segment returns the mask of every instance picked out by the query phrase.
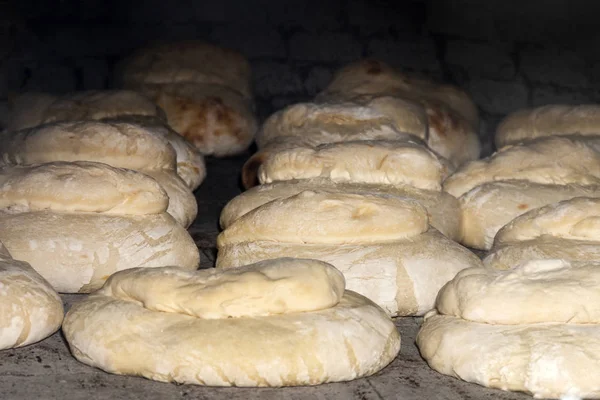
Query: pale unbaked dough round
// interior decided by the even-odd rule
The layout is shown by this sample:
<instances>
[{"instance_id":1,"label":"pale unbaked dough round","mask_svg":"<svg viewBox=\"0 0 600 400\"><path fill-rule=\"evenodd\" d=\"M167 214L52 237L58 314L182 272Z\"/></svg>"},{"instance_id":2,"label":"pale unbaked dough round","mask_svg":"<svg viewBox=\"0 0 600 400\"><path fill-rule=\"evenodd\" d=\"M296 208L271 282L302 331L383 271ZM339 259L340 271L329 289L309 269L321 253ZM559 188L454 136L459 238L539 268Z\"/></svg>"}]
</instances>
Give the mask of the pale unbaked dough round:
<instances>
[{"instance_id":1,"label":"pale unbaked dough round","mask_svg":"<svg viewBox=\"0 0 600 400\"><path fill-rule=\"evenodd\" d=\"M481 385L504 390L529 392L537 398L600 398L600 385L598 378L600 371L598 356L600 352L600 326L595 324L567 324L547 323L523 325L496 325L471 322L456 317L433 314L427 317L417 337L417 343L422 355L433 369L439 372Z\"/></svg>"},{"instance_id":2,"label":"pale unbaked dough round","mask_svg":"<svg viewBox=\"0 0 600 400\"><path fill-rule=\"evenodd\" d=\"M474 248L489 250L496 234L500 228L516 217L532 209L556 202L579 196L598 197L600 184L600 137L568 136L552 136L535 139L528 142L505 147L487 159L472 162L457 171L444 182L444 190L458 198L461 204L462 214L462 234L461 243Z\"/></svg>"},{"instance_id":3,"label":"pale unbaked dough round","mask_svg":"<svg viewBox=\"0 0 600 400\"><path fill-rule=\"evenodd\" d=\"M2 243L0 243L0 350L10 348L24 346L44 339L59 329L63 319L63 307L62 300L50 285L25 262L14 260L8 252Z\"/></svg>"},{"instance_id":4,"label":"pale unbaked dough round","mask_svg":"<svg viewBox=\"0 0 600 400\"><path fill-rule=\"evenodd\" d=\"M0 169L0 238L14 257L27 262L60 292L88 292L101 286L109 275L117 271L138 266L147 268L176 265L190 269L198 268L199 252L190 234L166 212L168 200L162 188L150 177L133 171L114 168L100 163L74 162L70 163L51 163L28 167L13 167Z\"/></svg>"},{"instance_id":5,"label":"pale unbaked dough round","mask_svg":"<svg viewBox=\"0 0 600 400\"><path fill-rule=\"evenodd\" d=\"M513 220L498 233L492 251L484 260L485 267L469 268L460 272L440 290L436 302L436 309L426 316L423 326L417 337L417 344L430 366L440 372L483 385L507 390L526 391L540 398L600 398L599 366L600 332L600 240L600 201L595 198L575 198L570 200L533 210Z\"/></svg>"},{"instance_id":6,"label":"pale unbaked dough round","mask_svg":"<svg viewBox=\"0 0 600 400\"><path fill-rule=\"evenodd\" d=\"M381 194L352 194L340 192L314 191L305 191L289 197L277 199L257 207L235 220L217 238L218 249L217 268L237 267L263 260L281 257L313 258L329 262L345 274L348 288L368 297L382 307L391 315L421 315L432 308L438 290L459 271L470 266L480 266L481 262L475 255L428 226L426 210L416 200Z\"/></svg>"},{"instance_id":7,"label":"pale unbaked dough round","mask_svg":"<svg viewBox=\"0 0 600 400\"><path fill-rule=\"evenodd\" d=\"M316 190L335 193L345 193L361 195L367 195L371 194L400 197L416 200L427 209L430 224L450 239L459 240L460 228L460 207L457 199L445 192L421 190L408 185L379 185L352 183L337 183L327 179L316 178L314 179L283 181L258 186L244 192L229 201L221 212L220 221L221 228L225 229L236 220L250 211L264 204L277 199L286 198L307 190Z\"/></svg>"},{"instance_id":8,"label":"pale unbaked dough round","mask_svg":"<svg viewBox=\"0 0 600 400\"><path fill-rule=\"evenodd\" d=\"M409 185L426 190L440 190L442 181L446 178L450 171L449 165L424 146L408 141L381 141L360 141L325 144L315 147L298 147L279 151L265 159L258 172L258 180L263 184L282 180L320 178L327 178L337 182L346 182L397 185Z\"/></svg>"},{"instance_id":9,"label":"pale unbaked dough round","mask_svg":"<svg viewBox=\"0 0 600 400\"><path fill-rule=\"evenodd\" d=\"M533 260L545 260L558 259L568 261L595 261L600 259L600 199L588 197L576 197L571 199L535 209L516 218L501 229L495 237L493 248L484 260L485 264L493 268L502 269L509 269L517 265ZM594 191L597 196L599 191Z\"/></svg>"},{"instance_id":10,"label":"pale unbaked dough round","mask_svg":"<svg viewBox=\"0 0 600 400\"><path fill-rule=\"evenodd\" d=\"M546 137L504 148L485 159L472 162L457 171L444 182L444 190L458 198L475 187L488 182L511 180L524 180L532 183L562 185L568 184L591 185L600 185L600 137L568 136L570 137Z\"/></svg>"},{"instance_id":11,"label":"pale unbaked dough round","mask_svg":"<svg viewBox=\"0 0 600 400\"><path fill-rule=\"evenodd\" d=\"M567 261L559 259L536 260L527 261L508 270L499 270L482 267L463 270L451 281L440 290L436 303L436 308L441 314L459 317L466 320L492 324L530 324L554 322L580 324L600 323L600 261Z\"/></svg>"},{"instance_id":12,"label":"pale unbaked dough round","mask_svg":"<svg viewBox=\"0 0 600 400\"><path fill-rule=\"evenodd\" d=\"M65 319L63 331L73 354L78 360L112 373L138 375L154 380L217 386L277 386L314 385L322 383L349 380L375 373L393 360L400 350L400 337L393 323L380 308L367 299L353 292L344 291L342 275L330 265L314 260L277 259L232 270L204 270L188 272L172 267L153 270L131 270L113 275L101 290L71 308Z\"/></svg>"},{"instance_id":13,"label":"pale unbaked dough round","mask_svg":"<svg viewBox=\"0 0 600 400\"><path fill-rule=\"evenodd\" d=\"M9 164L34 164L61 161L90 161L107 164L116 167L131 169L151 176L165 189L169 197L168 212L180 223L187 228L197 216L197 203L190 189L177 173L177 164L176 153L164 134L132 122L115 120L110 122L85 121L54 123L16 132L3 132L0 137L2 159Z\"/></svg>"},{"instance_id":14,"label":"pale unbaked dough round","mask_svg":"<svg viewBox=\"0 0 600 400\"><path fill-rule=\"evenodd\" d=\"M540 184L519 180L491 182L483 184L471 190L459 198L460 206L462 213L462 230L459 241L469 247L480 249L490 249L496 235L501 228L518 216L542 206L580 196L600 197L600 191L597 186L583 186L575 184L563 185L552 185Z\"/></svg>"},{"instance_id":15,"label":"pale unbaked dough round","mask_svg":"<svg viewBox=\"0 0 600 400\"><path fill-rule=\"evenodd\" d=\"M600 136L600 106L596 104L574 105L562 105L556 104L518 111L511 114L504 119L498 127L495 136L495 143L497 148L546 136L582 135L587 136Z\"/></svg>"}]
</instances>

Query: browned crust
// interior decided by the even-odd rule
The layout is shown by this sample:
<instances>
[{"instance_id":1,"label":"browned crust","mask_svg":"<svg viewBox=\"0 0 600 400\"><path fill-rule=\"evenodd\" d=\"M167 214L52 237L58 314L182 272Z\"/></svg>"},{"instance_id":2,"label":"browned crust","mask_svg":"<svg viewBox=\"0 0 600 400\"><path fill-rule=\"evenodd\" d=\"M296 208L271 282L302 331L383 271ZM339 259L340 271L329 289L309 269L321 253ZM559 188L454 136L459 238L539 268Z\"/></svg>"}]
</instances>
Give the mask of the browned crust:
<instances>
[{"instance_id":1,"label":"browned crust","mask_svg":"<svg viewBox=\"0 0 600 400\"><path fill-rule=\"evenodd\" d=\"M266 157L266 153L259 151L250 157L246 162L242 168L241 178L243 187L247 190L255 186L259 185L258 175L258 171L260 167L265 161Z\"/></svg>"}]
</instances>

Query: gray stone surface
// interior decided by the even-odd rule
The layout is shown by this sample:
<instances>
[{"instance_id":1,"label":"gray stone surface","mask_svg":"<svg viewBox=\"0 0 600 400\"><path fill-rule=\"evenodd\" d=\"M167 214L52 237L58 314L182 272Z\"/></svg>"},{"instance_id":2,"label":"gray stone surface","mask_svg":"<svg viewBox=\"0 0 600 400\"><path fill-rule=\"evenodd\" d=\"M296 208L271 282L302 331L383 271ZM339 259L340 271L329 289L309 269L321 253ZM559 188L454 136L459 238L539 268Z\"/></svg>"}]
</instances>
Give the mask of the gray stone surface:
<instances>
[{"instance_id":1,"label":"gray stone surface","mask_svg":"<svg viewBox=\"0 0 600 400\"><path fill-rule=\"evenodd\" d=\"M380 399L421 400L432 399L455 400L483 399L506 400L531 399L529 396L484 388L442 375L430 369L420 356L414 342L421 319L401 318L395 321L402 337L402 347L400 355L386 368L373 376L349 382L328 384L312 387L251 389L247 388L217 388L160 383L137 377L111 375L78 362L70 354L64 338L58 333L39 343L24 348L0 351L0 397L4 400L43 399L95 400L99 399L116 400L203 399L220 400L277 400L281 399L308 400L371 400ZM208 178L196 193L200 215L190 230L202 252L202 267L212 267L219 212L228 200L240 192L237 178L245 156L221 160L208 159ZM67 310L74 302L82 299L84 295L63 295Z\"/></svg>"},{"instance_id":2,"label":"gray stone surface","mask_svg":"<svg viewBox=\"0 0 600 400\"><path fill-rule=\"evenodd\" d=\"M524 74L528 79L534 82L549 83L570 87L582 87L589 86L590 80L588 74L588 67L583 59L575 52L557 49L526 49L521 52L521 67Z\"/></svg>"},{"instance_id":3,"label":"gray stone surface","mask_svg":"<svg viewBox=\"0 0 600 400\"><path fill-rule=\"evenodd\" d=\"M286 55L285 44L280 34L274 29L266 29L262 26L243 26L244 34L240 34L240 26L224 25L215 28L211 34L211 39L217 44L239 51L249 58L285 58Z\"/></svg>"},{"instance_id":4,"label":"gray stone surface","mask_svg":"<svg viewBox=\"0 0 600 400\"><path fill-rule=\"evenodd\" d=\"M440 71L440 64L437 58L435 44L432 38L415 36L392 41L393 40L374 39L368 43L367 56L383 60L397 67L402 67L418 71L435 72Z\"/></svg>"},{"instance_id":5,"label":"gray stone surface","mask_svg":"<svg viewBox=\"0 0 600 400\"><path fill-rule=\"evenodd\" d=\"M289 64L273 62L262 62L253 64L253 74L255 93L258 97L270 97L278 95L292 94L296 94L303 91L303 84L298 72L293 69Z\"/></svg>"},{"instance_id":6,"label":"gray stone surface","mask_svg":"<svg viewBox=\"0 0 600 400\"><path fill-rule=\"evenodd\" d=\"M537 86L532 91L532 105L535 107L550 104L581 104L588 103L600 100L598 95L594 97L593 93L586 91L575 90L567 88L563 88L554 86Z\"/></svg>"},{"instance_id":7,"label":"gray stone surface","mask_svg":"<svg viewBox=\"0 0 600 400\"><path fill-rule=\"evenodd\" d=\"M473 79L466 88L476 104L483 110L489 113L496 114L506 114L527 106L529 96L527 87L522 82L505 82L486 79Z\"/></svg>"},{"instance_id":8,"label":"gray stone surface","mask_svg":"<svg viewBox=\"0 0 600 400\"><path fill-rule=\"evenodd\" d=\"M447 43L446 50L446 61L451 67L464 69L470 75L479 76L487 78L507 80L514 78L516 69L510 53L511 51L511 46L506 44L493 46L488 44L484 44L461 40L452 40Z\"/></svg>"},{"instance_id":9,"label":"gray stone surface","mask_svg":"<svg viewBox=\"0 0 600 400\"><path fill-rule=\"evenodd\" d=\"M310 70L306 79L304 83L306 92L311 96L315 95L322 90L328 85L332 78L332 71L328 68L320 66L316 66Z\"/></svg>"},{"instance_id":10,"label":"gray stone surface","mask_svg":"<svg viewBox=\"0 0 600 400\"><path fill-rule=\"evenodd\" d=\"M324 33L320 34L312 33L304 33L300 32L293 35L290 40L290 57L296 60L343 63L355 60L362 57L362 47L360 43L349 34L341 33Z\"/></svg>"}]
</instances>

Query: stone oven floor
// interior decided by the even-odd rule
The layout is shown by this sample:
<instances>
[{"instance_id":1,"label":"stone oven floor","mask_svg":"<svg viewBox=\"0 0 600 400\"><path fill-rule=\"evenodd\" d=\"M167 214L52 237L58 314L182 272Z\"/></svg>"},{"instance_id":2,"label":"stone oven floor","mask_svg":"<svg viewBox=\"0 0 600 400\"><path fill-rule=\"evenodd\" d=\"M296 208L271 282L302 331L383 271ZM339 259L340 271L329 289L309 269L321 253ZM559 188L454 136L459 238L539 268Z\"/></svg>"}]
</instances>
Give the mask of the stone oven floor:
<instances>
[{"instance_id":1,"label":"stone oven floor","mask_svg":"<svg viewBox=\"0 0 600 400\"><path fill-rule=\"evenodd\" d=\"M65 341L60 332L39 343L19 349L0 351L0 398L5 400L12 399L108 399L112 400L135 399L149 400L158 399L225 399L229 400L276 399L358 399L362 400L379 399L443 399L447 400L470 399L527 399L532 397L520 394L488 389L440 374L430 369L420 356L414 342L421 321L417 318L400 318L395 321L402 337L401 354L384 370L370 377L345 383L324 384L319 386L276 389L218 388L160 383L141 378L112 375L80 363L71 356ZM207 268L213 265L216 253L215 244L218 227L218 216L225 203L240 192L237 176L246 157L219 160L207 159L208 177L196 194L199 207L199 216L190 230L201 252L202 261L201 266ZM80 299L82 295L63 295L66 308Z\"/></svg>"}]
</instances>

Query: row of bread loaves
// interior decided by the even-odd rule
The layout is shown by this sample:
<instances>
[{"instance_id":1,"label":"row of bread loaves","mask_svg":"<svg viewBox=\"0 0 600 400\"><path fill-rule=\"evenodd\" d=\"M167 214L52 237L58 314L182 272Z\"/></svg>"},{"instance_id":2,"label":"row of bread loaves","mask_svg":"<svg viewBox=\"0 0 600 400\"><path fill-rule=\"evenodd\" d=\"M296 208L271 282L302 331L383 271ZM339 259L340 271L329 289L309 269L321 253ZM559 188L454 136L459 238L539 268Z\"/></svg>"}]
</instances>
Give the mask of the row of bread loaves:
<instances>
[{"instance_id":1,"label":"row of bread loaves","mask_svg":"<svg viewBox=\"0 0 600 400\"><path fill-rule=\"evenodd\" d=\"M313 102L293 105L269 117L256 137L259 150L244 166L243 179L247 186L261 183L231 201L221 213L221 225L224 229L218 239L217 268L229 268L277 257L316 258L330 263L343 272L349 288L370 298L392 315L421 315L431 308L438 290L464 267L481 265L478 258L455 242L460 232L460 209L457 199L441 191L442 183L455 166L478 156L479 146L475 132L477 113L469 98L460 90L408 77L380 62L364 59L341 69L330 84Z\"/></svg>"},{"instance_id":2,"label":"row of bread loaves","mask_svg":"<svg viewBox=\"0 0 600 400\"><path fill-rule=\"evenodd\" d=\"M516 218L497 233L491 253L484 260L485 267L471 268L462 271L439 292L435 310L427 315L416 340L422 355L434 370L465 380L498 389L529 392L537 398L600 398L599 362L600 340L600 221L600 198L578 197L530 211Z\"/></svg>"},{"instance_id":3,"label":"row of bread loaves","mask_svg":"<svg viewBox=\"0 0 600 400\"><path fill-rule=\"evenodd\" d=\"M192 192L205 177L204 159L194 147L165 124L161 110L144 96L131 91L91 91L58 96L29 93L18 97L14 103L10 129L0 133L0 238L15 258L29 262L57 290L63 292L89 292L98 288L112 273L126 268L174 265L190 269L197 268L200 254L186 228L197 216L197 203Z\"/></svg>"},{"instance_id":4,"label":"row of bread loaves","mask_svg":"<svg viewBox=\"0 0 600 400\"><path fill-rule=\"evenodd\" d=\"M464 165L444 182L444 190L459 199L462 215L462 229L459 240L468 247L488 250L492 245L495 235L502 227L521 214L545 205L580 196L596 197L600 196L600 105L569 106L552 105L517 112L507 117L500 125L496 134L496 142L501 148L490 157Z\"/></svg>"}]
</instances>

